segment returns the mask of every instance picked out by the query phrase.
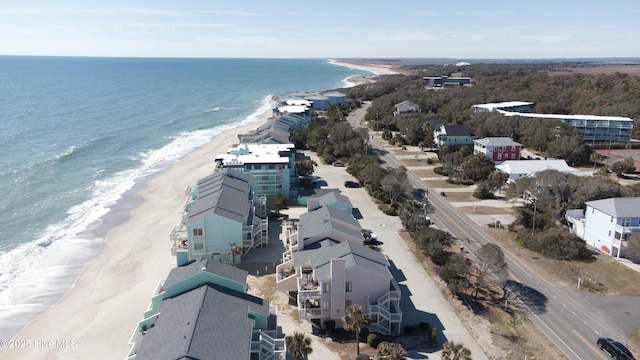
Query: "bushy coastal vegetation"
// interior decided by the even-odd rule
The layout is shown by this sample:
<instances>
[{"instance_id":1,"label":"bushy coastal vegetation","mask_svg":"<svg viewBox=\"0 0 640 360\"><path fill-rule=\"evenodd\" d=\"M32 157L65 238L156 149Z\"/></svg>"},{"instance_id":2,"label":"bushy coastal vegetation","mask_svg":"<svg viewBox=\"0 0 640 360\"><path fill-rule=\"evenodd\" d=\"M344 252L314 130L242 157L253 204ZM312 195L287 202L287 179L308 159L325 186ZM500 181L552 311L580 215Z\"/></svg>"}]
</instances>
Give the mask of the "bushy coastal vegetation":
<instances>
[{"instance_id":1,"label":"bushy coastal vegetation","mask_svg":"<svg viewBox=\"0 0 640 360\"><path fill-rule=\"evenodd\" d=\"M530 101L536 103L536 111L540 113L569 114L586 114L606 116L621 116L636 119L634 129L634 138L640 140L640 77L617 73L613 74L591 75L576 73L567 73L567 69L590 65L578 63L546 63L542 64L474 64L463 68L463 76L472 78L472 86L453 88L442 91L425 91L425 83L422 77L448 75L461 69L436 65L414 66L410 68L418 74L410 76L398 75L380 76L377 82L352 88L342 89L350 99L371 100L372 104L366 118L372 124L371 128L399 130L399 124L404 116L393 117L394 104L407 100L420 105L421 110L420 119L437 118L444 118L453 123L469 125L470 129L481 136L511 136L511 127L502 128L507 124L501 121L502 127L486 128L480 124L471 122L472 116L470 109L473 104L507 101ZM517 138L536 138L535 130L529 132L516 134ZM540 132L540 137L547 137L548 133L545 126ZM538 126L537 120L533 125Z\"/></svg>"},{"instance_id":2,"label":"bushy coastal vegetation","mask_svg":"<svg viewBox=\"0 0 640 360\"><path fill-rule=\"evenodd\" d=\"M467 125L477 137L503 136L510 137L544 156L564 159L571 165L600 166L604 175L610 171L620 175L636 171L629 159L602 168L602 157L592 151L592 144L585 144L581 132L552 120L506 117L493 113L470 115L471 104L517 100L536 102L537 111L546 112L638 117L640 112L640 78L617 74L609 75L561 75L555 73L568 64L494 65L468 66L464 75L474 78L473 86L434 91L425 89L423 75L442 75L442 66L428 70L434 72L413 76L400 75L380 76L377 82L340 90L347 93L347 104L341 107L330 107L325 115L314 118L308 128L297 130L291 138L297 146L317 152L325 163L341 160L348 165L347 171L356 178L376 201L383 212L400 218L405 231L420 253L430 258L433 269L455 296L463 300L472 307L490 307L493 302L502 304L506 295L504 276L494 283L485 273L501 274L505 271L504 254L494 248L484 247L473 263L456 249L448 232L432 227L424 215L421 200L424 196L409 185L405 168L393 169L381 165L379 154L369 147L366 131L351 128L345 120L350 112L364 101L372 101L365 118L370 130L381 131L383 139L400 148L406 145L419 146L422 150L434 147L431 120L445 119L448 123ZM586 201L623 196L640 196L640 185L625 186L605 176L580 177L549 170L532 179L522 179L507 188L506 196L521 198L526 191L534 191L537 199L516 210L516 221L509 227L519 246L564 263L579 262L586 264L594 261L594 255L581 240L564 229L564 213L570 209L583 208ZM460 184L476 184L475 198L491 198L506 181L505 173L493 171L494 163L485 156L473 155L471 146L453 147L443 146L438 151L439 166L435 172L447 177L449 182ZM394 105L406 100L419 104L423 112L393 116ZM640 239L629 239L631 254L640 258ZM593 104L602 104L596 112ZM637 125L634 137L640 137Z\"/></svg>"},{"instance_id":3,"label":"bushy coastal vegetation","mask_svg":"<svg viewBox=\"0 0 640 360\"><path fill-rule=\"evenodd\" d=\"M347 103L341 107L330 106L324 116L315 118L307 129L298 129L291 137L296 145L316 151L327 164L339 159L349 164L348 170L379 202L380 209L388 214L401 216L404 225L420 248L433 257L436 263L445 263L446 238L420 222L404 169L381 168L377 154L371 153L366 132L351 128L345 120L350 112L364 101L372 101L365 117L370 129L382 131L382 138L397 146L411 145L427 148L433 147L433 120L467 125L476 137L507 136L548 157L564 159L571 165L595 165L602 160L584 141L579 131L556 121L544 119L534 120L518 116L508 117L495 113L470 114L471 104L518 100L535 102L537 112L640 117L640 77L617 73L608 75L568 74L567 68L589 65L574 63L545 63L541 64L480 64L464 67L464 76L472 77L472 85L444 90L427 90L422 76L444 74L448 69L441 66L415 66L411 68L418 75L395 75L379 76L376 82L340 90L347 94ZM588 260L590 256L583 241L578 241L562 228L565 210L584 207L585 201L624 196L640 196L640 185L626 187L604 177L586 178L549 171L534 179L523 179L510 186L506 195L520 198L524 191L536 188L542 191L536 204L532 203L517 210L517 220L509 229L519 232L519 238L524 245L546 256L559 259ZM442 166L438 167L438 173L448 176L448 182L460 184L476 184L475 198L490 198L504 182L504 174L493 170L493 162L485 156L474 155L468 146L454 148L444 146L439 149L438 156ZM394 115L394 105L407 100L418 104L422 112ZM617 161L600 173L612 171L620 174L635 171L632 161ZM637 125L633 136L640 137Z\"/></svg>"}]
</instances>

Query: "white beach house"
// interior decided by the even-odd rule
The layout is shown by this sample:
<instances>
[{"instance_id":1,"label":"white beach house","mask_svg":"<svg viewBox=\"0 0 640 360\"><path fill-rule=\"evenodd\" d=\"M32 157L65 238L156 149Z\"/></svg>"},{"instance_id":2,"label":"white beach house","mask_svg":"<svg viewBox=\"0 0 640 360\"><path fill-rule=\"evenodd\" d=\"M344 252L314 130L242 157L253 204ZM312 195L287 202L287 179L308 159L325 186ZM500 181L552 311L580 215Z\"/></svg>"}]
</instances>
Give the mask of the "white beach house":
<instances>
[{"instance_id":1,"label":"white beach house","mask_svg":"<svg viewBox=\"0 0 640 360\"><path fill-rule=\"evenodd\" d=\"M584 240L590 245L604 253L617 258L624 254L624 248L628 239L631 234L640 232L640 197L629 197L625 198L610 198L586 202L584 211L580 209L567 211L565 216L571 231Z\"/></svg>"}]
</instances>

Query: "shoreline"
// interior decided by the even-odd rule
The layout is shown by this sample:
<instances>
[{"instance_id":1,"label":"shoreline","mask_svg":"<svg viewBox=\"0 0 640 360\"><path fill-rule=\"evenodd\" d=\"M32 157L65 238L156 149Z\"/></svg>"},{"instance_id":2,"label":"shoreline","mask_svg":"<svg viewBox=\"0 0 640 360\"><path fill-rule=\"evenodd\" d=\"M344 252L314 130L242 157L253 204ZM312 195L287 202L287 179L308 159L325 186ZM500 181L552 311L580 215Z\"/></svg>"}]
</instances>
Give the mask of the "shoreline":
<instances>
[{"instance_id":1,"label":"shoreline","mask_svg":"<svg viewBox=\"0 0 640 360\"><path fill-rule=\"evenodd\" d=\"M171 269L175 267L175 257L171 256L169 234L180 219L185 200L184 189L213 172L213 160L216 155L226 152L229 146L238 142L237 135L254 129L267 122L272 113L270 109L260 115L258 120L229 129L213 137L206 143L173 162L164 169L140 180L132 190L123 195L117 214L109 213L122 218L106 231L104 239L106 244L102 251L86 263L71 287L52 307L38 315L21 329L13 339L13 347L3 345L0 354L3 358L56 359L81 358L102 359L125 358L130 348L128 342L137 323L142 317L159 282L165 279Z\"/></svg>"},{"instance_id":2,"label":"shoreline","mask_svg":"<svg viewBox=\"0 0 640 360\"><path fill-rule=\"evenodd\" d=\"M103 218L105 222L96 229L103 236L104 247L83 264L78 265L81 269L68 290L49 308L38 315L21 328L13 338L12 344L31 346L0 346L0 355L9 358L17 357L31 359L62 359L73 358L112 359L114 354L121 354L120 358L125 358L130 348L128 342L137 323L147 309L156 287L176 265L175 257L171 256L169 234L180 219L185 200L184 189L196 183L199 179L213 173L213 157L228 150L230 145L239 142L236 135L254 130L268 121L272 113L270 108L255 120L224 131L212 137L204 144L153 173L136 180L136 184L124 194ZM365 65L331 60L336 65L370 72L374 75L354 75L348 79L355 85L373 82L378 75L397 74L390 68L385 66Z\"/></svg>"}]
</instances>

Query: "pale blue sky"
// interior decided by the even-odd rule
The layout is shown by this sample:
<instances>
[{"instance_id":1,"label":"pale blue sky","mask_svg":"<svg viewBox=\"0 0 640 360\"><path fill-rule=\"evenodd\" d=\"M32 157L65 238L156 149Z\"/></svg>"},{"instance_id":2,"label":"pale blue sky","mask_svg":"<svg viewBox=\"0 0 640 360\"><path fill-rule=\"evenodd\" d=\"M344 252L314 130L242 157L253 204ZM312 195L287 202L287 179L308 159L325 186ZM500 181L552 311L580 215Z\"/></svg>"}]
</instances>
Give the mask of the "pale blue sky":
<instances>
[{"instance_id":1,"label":"pale blue sky","mask_svg":"<svg viewBox=\"0 0 640 360\"><path fill-rule=\"evenodd\" d=\"M427 0L363 1L336 0L304 1L216 1L162 0L148 1L60 0L56 1L2 0L0 4L0 55L69 55L92 56L296 58L453 58L462 59L527 58L640 57L640 0L528 1Z\"/></svg>"}]
</instances>

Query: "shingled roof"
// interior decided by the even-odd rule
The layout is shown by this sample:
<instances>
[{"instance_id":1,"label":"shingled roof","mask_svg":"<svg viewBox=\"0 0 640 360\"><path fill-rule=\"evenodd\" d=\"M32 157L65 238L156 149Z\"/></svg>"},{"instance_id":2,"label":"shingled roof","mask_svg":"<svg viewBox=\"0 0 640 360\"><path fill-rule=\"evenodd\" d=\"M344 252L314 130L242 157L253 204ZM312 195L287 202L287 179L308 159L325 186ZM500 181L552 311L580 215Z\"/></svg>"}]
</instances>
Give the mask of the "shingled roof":
<instances>
[{"instance_id":1,"label":"shingled roof","mask_svg":"<svg viewBox=\"0 0 640 360\"><path fill-rule=\"evenodd\" d=\"M623 218L640 217L640 197L624 197L620 198L611 198L585 202L585 205L590 206L600 211L617 218Z\"/></svg>"},{"instance_id":2,"label":"shingled roof","mask_svg":"<svg viewBox=\"0 0 640 360\"><path fill-rule=\"evenodd\" d=\"M165 299L161 305L158 319L154 327L150 328L144 336L136 356L137 360L154 359L179 359L183 358L204 360L213 359L248 359L250 355L250 346L254 322L249 317L248 311L269 315L269 301L248 294L235 291L220 286L207 284L169 299Z\"/></svg>"}]
</instances>

